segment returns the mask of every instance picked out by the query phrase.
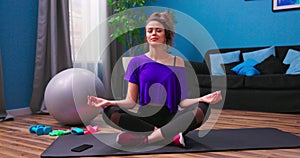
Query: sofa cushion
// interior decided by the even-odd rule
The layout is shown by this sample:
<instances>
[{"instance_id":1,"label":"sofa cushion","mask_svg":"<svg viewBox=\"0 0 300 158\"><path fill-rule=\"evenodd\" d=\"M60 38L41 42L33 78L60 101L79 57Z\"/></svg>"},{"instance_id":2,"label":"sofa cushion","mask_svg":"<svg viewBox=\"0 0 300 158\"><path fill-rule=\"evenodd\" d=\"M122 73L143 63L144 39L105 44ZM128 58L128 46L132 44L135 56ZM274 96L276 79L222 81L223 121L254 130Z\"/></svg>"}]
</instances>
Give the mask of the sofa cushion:
<instances>
[{"instance_id":1,"label":"sofa cushion","mask_svg":"<svg viewBox=\"0 0 300 158\"><path fill-rule=\"evenodd\" d=\"M249 77L245 77L244 81L245 83L245 88L264 89L298 89L300 88L300 84L299 79L300 81L300 75L294 75L276 74L271 74L267 75L260 75Z\"/></svg>"},{"instance_id":2,"label":"sofa cushion","mask_svg":"<svg viewBox=\"0 0 300 158\"><path fill-rule=\"evenodd\" d=\"M240 57L240 51L238 50L239 51L235 51L223 53L219 54L220 53L214 54L210 54L210 62L211 74L214 75L225 75L225 73L222 68L221 65L222 64L226 64L234 62L236 62L240 61L239 55Z\"/></svg>"},{"instance_id":3,"label":"sofa cushion","mask_svg":"<svg viewBox=\"0 0 300 158\"><path fill-rule=\"evenodd\" d=\"M266 59L267 58L272 55L275 56L276 56L275 52L275 48L274 46L272 47L266 48L250 52L244 53L242 54L244 62L245 61L249 59L253 59L257 61L259 63Z\"/></svg>"},{"instance_id":4,"label":"sofa cushion","mask_svg":"<svg viewBox=\"0 0 300 158\"><path fill-rule=\"evenodd\" d=\"M232 68L231 70L235 72L236 74L240 75L251 76L258 75L261 73L258 70L253 67L259 63L255 60L250 58L248 59L242 63L239 64Z\"/></svg>"},{"instance_id":5,"label":"sofa cushion","mask_svg":"<svg viewBox=\"0 0 300 158\"><path fill-rule=\"evenodd\" d=\"M259 70L261 74L285 74L286 70L288 69L289 65L284 64L277 58L276 58L272 55L266 59L262 62L258 64L255 66L254 67L258 70Z\"/></svg>"},{"instance_id":6,"label":"sofa cushion","mask_svg":"<svg viewBox=\"0 0 300 158\"><path fill-rule=\"evenodd\" d=\"M203 87L223 88L231 88L229 89L243 88L244 86L244 76L238 75L234 75L218 76L214 76L197 74L198 81L200 88Z\"/></svg>"},{"instance_id":7,"label":"sofa cushion","mask_svg":"<svg viewBox=\"0 0 300 158\"><path fill-rule=\"evenodd\" d=\"M293 49L289 49L283 62L285 64L290 64L289 68L287 69L286 74L300 74L300 51L295 50Z\"/></svg>"},{"instance_id":8,"label":"sofa cushion","mask_svg":"<svg viewBox=\"0 0 300 158\"><path fill-rule=\"evenodd\" d=\"M298 60L293 61L290 65L286 72L286 74L292 74L290 75L300 74L300 58L298 58Z\"/></svg>"},{"instance_id":9,"label":"sofa cushion","mask_svg":"<svg viewBox=\"0 0 300 158\"><path fill-rule=\"evenodd\" d=\"M295 50L293 49L289 49L283 61L284 64L290 64L296 59L300 58L300 51Z\"/></svg>"}]
</instances>

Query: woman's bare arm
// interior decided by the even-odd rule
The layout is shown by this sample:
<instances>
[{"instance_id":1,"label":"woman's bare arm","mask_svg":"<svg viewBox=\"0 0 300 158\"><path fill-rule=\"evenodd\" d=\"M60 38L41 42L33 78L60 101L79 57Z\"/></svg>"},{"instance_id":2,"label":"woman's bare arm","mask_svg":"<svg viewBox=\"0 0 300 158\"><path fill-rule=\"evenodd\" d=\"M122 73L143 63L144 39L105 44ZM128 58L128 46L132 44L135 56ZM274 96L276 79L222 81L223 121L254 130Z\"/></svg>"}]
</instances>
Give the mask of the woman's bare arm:
<instances>
[{"instance_id":1,"label":"woman's bare arm","mask_svg":"<svg viewBox=\"0 0 300 158\"><path fill-rule=\"evenodd\" d=\"M218 102L222 100L222 98L221 91L218 91L211 93L204 96L198 98L186 99L185 99L181 101L179 106L184 108L190 106L199 102L205 102L209 104L216 104Z\"/></svg>"},{"instance_id":2,"label":"woman's bare arm","mask_svg":"<svg viewBox=\"0 0 300 158\"><path fill-rule=\"evenodd\" d=\"M136 84L128 82L128 89L126 98L122 100L108 100L103 98L99 98L94 96L88 96L88 105L90 105L92 107L99 107L104 108L108 106L116 106L116 105L121 107L131 109L129 108L134 108L136 105L138 93L138 87Z\"/></svg>"}]
</instances>

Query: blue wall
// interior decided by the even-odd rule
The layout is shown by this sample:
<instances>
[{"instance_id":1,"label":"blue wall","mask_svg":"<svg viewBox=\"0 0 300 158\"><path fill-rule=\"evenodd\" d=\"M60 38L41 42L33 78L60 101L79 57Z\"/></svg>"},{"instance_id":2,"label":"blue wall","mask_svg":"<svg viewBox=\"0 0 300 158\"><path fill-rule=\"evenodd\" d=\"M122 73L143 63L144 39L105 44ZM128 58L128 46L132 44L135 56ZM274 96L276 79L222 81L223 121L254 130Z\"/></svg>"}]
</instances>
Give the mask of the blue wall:
<instances>
[{"instance_id":1,"label":"blue wall","mask_svg":"<svg viewBox=\"0 0 300 158\"><path fill-rule=\"evenodd\" d=\"M37 24L38 0L0 0L0 20L1 24L0 31L0 42L2 58L2 62L4 81L4 92L7 109L15 109L19 108L28 107L30 103L30 99L32 91L33 75L34 71L35 55L35 50L36 36Z\"/></svg>"},{"instance_id":2,"label":"blue wall","mask_svg":"<svg viewBox=\"0 0 300 158\"><path fill-rule=\"evenodd\" d=\"M195 19L206 29L213 38L219 48L242 47L278 45L300 45L300 10L276 12L272 12L272 5L271 0L254 0L250 1L238 0L190 0L186 1L182 0L156 0L156 2L148 4L150 5L166 7L181 11ZM15 109L29 106L32 91L35 57L35 48L37 24L38 0L0 0L0 42L3 64L4 87L7 109ZM196 61L202 61L202 57L195 47L183 37L177 35L175 41L175 48L184 53L189 60ZM193 30L186 25L189 32L193 34ZM184 22L183 19L177 22Z\"/></svg>"},{"instance_id":3,"label":"blue wall","mask_svg":"<svg viewBox=\"0 0 300 158\"><path fill-rule=\"evenodd\" d=\"M153 6L161 6L177 10L186 14L192 17L200 23L210 34L213 38L218 48L249 47L255 46L288 45L300 45L300 10L293 10L277 12L272 12L272 0L253 0L249 1L241 0L190 0L186 1L182 0L156 0L156 2L147 4ZM195 55L197 50L189 45L192 45L181 37L175 37L176 44L175 48L184 53L187 58L194 61L202 61L201 55ZM191 34L193 33L193 29L188 25L186 25ZM182 23L182 20L177 21Z\"/></svg>"}]
</instances>

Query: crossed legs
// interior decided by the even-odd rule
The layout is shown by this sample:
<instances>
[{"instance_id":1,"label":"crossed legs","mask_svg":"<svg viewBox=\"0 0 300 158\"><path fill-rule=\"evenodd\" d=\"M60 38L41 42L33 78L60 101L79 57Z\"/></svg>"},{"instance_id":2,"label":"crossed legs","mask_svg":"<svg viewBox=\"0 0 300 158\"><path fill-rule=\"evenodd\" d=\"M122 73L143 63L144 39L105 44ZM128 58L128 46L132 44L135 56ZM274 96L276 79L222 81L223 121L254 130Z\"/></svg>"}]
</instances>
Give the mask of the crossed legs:
<instances>
[{"instance_id":1,"label":"crossed legs","mask_svg":"<svg viewBox=\"0 0 300 158\"><path fill-rule=\"evenodd\" d=\"M177 114L172 114L168 112L167 108L163 108L157 113L151 116L147 117L142 117L134 115L129 112L124 110L117 106L110 106L104 109L104 113L103 117L106 122L115 128L122 130L126 130L132 132L146 132L148 133L146 138L148 143L152 143L160 141L165 140L165 139L170 140L179 133L183 133L183 135L187 134L188 132L197 128L201 126L205 117L208 108L208 104L200 102L197 106L191 107L178 112Z\"/></svg>"}]
</instances>

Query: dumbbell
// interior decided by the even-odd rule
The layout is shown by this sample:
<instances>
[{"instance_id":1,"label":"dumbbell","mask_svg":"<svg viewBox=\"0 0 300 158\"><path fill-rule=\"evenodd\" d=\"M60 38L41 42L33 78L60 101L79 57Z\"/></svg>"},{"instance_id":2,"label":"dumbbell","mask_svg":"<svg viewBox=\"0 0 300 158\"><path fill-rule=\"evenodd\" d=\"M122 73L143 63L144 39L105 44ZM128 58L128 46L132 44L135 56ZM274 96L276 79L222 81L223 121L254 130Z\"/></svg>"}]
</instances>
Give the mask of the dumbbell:
<instances>
[{"instance_id":1,"label":"dumbbell","mask_svg":"<svg viewBox=\"0 0 300 158\"><path fill-rule=\"evenodd\" d=\"M65 130L54 130L48 134L51 136L58 136L67 135L71 133L71 131L69 130L63 131Z\"/></svg>"},{"instance_id":2,"label":"dumbbell","mask_svg":"<svg viewBox=\"0 0 300 158\"><path fill-rule=\"evenodd\" d=\"M52 127L50 126L46 126L42 124L38 125L33 125L29 127L30 134L31 133L36 133L38 135L43 135L43 134L47 135L50 134L48 133L52 131Z\"/></svg>"},{"instance_id":3,"label":"dumbbell","mask_svg":"<svg viewBox=\"0 0 300 158\"><path fill-rule=\"evenodd\" d=\"M84 131L84 134L91 134L97 132L99 130L99 126L98 125L94 126L89 125L85 128L88 130Z\"/></svg>"},{"instance_id":4,"label":"dumbbell","mask_svg":"<svg viewBox=\"0 0 300 158\"><path fill-rule=\"evenodd\" d=\"M72 127L71 130L71 134L78 135L83 135L84 134L84 130L80 128L76 127Z\"/></svg>"}]
</instances>

